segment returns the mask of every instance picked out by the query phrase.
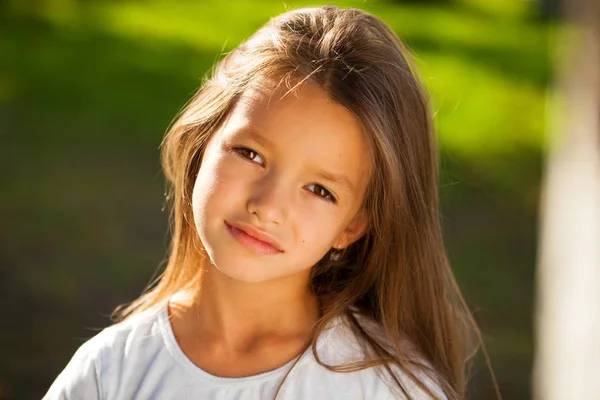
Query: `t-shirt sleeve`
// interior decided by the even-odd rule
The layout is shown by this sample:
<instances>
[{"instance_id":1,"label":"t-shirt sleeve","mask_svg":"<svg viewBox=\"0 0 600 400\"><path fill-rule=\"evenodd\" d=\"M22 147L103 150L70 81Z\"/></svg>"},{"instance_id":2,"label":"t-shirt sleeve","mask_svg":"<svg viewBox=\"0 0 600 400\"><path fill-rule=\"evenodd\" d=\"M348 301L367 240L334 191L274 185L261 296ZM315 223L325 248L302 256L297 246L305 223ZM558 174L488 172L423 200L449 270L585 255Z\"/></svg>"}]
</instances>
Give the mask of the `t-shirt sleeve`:
<instances>
[{"instance_id":1,"label":"t-shirt sleeve","mask_svg":"<svg viewBox=\"0 0 600 400\"><path fill-rule=\"evenodd\" d=\"M99 372L100 352L93 339L83 344L75 353L67 365L55 380L42 400L101 400Z\"/></svg>"}]
</instances>

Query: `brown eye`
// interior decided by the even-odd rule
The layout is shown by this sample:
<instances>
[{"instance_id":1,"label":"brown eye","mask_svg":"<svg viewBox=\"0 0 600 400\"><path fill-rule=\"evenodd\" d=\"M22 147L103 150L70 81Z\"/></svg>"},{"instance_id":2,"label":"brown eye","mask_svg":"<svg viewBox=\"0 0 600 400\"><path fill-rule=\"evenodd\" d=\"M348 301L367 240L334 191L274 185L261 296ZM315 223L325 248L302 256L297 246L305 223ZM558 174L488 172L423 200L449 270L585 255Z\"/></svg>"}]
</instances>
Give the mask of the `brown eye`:
<instances>
[{"instance_id":1,"label":"brown eye","mask_svg":"<svg viewBox=\"0 0 600 400\"><path fill-rule=\"evenodd\" d=\"M308 185L309 190L319 197L324 199L333 203L337 202L335 198L331 193L331 192L322 186L317 184L310 184L312 185Z\"/></svg>"},{"instance_id":2,"label":"brown eye","mask_svg":"<svg viewBox=\"0 0 600 400\"><path fill-rule=\"evenodd\" d=\"M253 150L249 148L245 147L237 147L233 149L233 150L239 154L244 158L257 163L258 164L263 165L264 161L260 154Z\"/></svg>"}]
</instances>

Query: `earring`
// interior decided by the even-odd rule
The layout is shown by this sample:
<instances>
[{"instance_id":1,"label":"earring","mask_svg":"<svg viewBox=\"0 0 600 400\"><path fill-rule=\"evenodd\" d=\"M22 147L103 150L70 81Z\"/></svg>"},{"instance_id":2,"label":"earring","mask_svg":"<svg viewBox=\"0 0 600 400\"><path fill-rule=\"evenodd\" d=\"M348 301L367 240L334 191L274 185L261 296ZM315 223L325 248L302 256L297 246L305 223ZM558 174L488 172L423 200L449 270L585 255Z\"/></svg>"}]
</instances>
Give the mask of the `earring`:
<instances>
[{"instance_id":1,"label":"earring","mask_svg":"<svg viewBox=\"0 0 600 400\"><path fill-rule=\"evenodd\" d=\"M337 244L333 247L335 248L331 250L330 256L330 260L333 261L338 261L341 257L341 250L342 246L341 244Z\"/></svg>"}]
</instances>

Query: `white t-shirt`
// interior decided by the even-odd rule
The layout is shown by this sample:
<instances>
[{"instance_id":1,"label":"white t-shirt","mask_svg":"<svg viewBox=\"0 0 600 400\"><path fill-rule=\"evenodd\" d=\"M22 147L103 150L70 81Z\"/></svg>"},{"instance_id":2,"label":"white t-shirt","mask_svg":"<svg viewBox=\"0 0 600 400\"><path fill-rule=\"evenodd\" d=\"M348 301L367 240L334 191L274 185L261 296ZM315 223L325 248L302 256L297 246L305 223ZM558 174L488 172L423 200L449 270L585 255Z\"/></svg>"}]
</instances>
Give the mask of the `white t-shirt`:
<instances>
[{"instance_id":1,"label":"white t-shirt","mask_svg":"<svg viewBox=\"0 0 600 400\"><path fill-rule=\"evenodd\" d=\"M294 360L274 370L252 376L237 378L225 378L212 375L199 368L183 353L176 340L169 320L167 307L165 303L105 329L82 345L52 385L43 400L118 400L147 399L268 400L273 398L278 386ZM333 372L318 364L309 348L300 358L287 377L277 397L281 400L358 399L379 400L404 399L393 394L384 378L373 368L347 373ZM344 319L338 318L328 329L323 332L317 343L318 353L322 361L329 365L340 365L361 360L361 352L358 343ZM414 400L431 399L400 371L396 370L397 375ZM442 399L446 398L439 387L430 380L424 379L429 388Z\"/></svg>"}]
</instances>

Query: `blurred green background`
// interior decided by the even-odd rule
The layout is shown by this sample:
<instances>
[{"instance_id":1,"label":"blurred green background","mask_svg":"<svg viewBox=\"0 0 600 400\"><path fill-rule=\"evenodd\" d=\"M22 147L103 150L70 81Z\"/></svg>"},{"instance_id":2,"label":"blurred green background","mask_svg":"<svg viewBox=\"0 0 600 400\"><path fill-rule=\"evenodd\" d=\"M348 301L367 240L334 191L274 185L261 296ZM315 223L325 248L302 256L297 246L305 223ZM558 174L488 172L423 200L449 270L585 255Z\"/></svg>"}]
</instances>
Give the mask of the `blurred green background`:
<instances>
[{"instance_id":1,"label":"blurred green background","mask_svg":"<svg viewBox=\"0 0 600 400\"><path fill-rule=\"evenodd\" d=\"M198 87L205 72L226 51L234 47L274 15L309 3L301 1L242 1L212 2L195 0L105 1L83 0L0 1L0 301L5 312L0 333L0 398L39 399L79 345L109 323L108 315L116 305L133 299L140 293L165 256L168 238L158 147L166 127ZM442 212L449 257L458 280L479 324L505 399L529 399L533 344L532 321L538 199L544 146L546 88L552 73L549 34L554 23L546 16L553 3L517 0L381 1L333 2L370 11L388 23L414 52L432 99L442 152ZM470 399L493 399L492 385L484 363L479 356L470 387Z\"/></svg>"}]
</instances>

